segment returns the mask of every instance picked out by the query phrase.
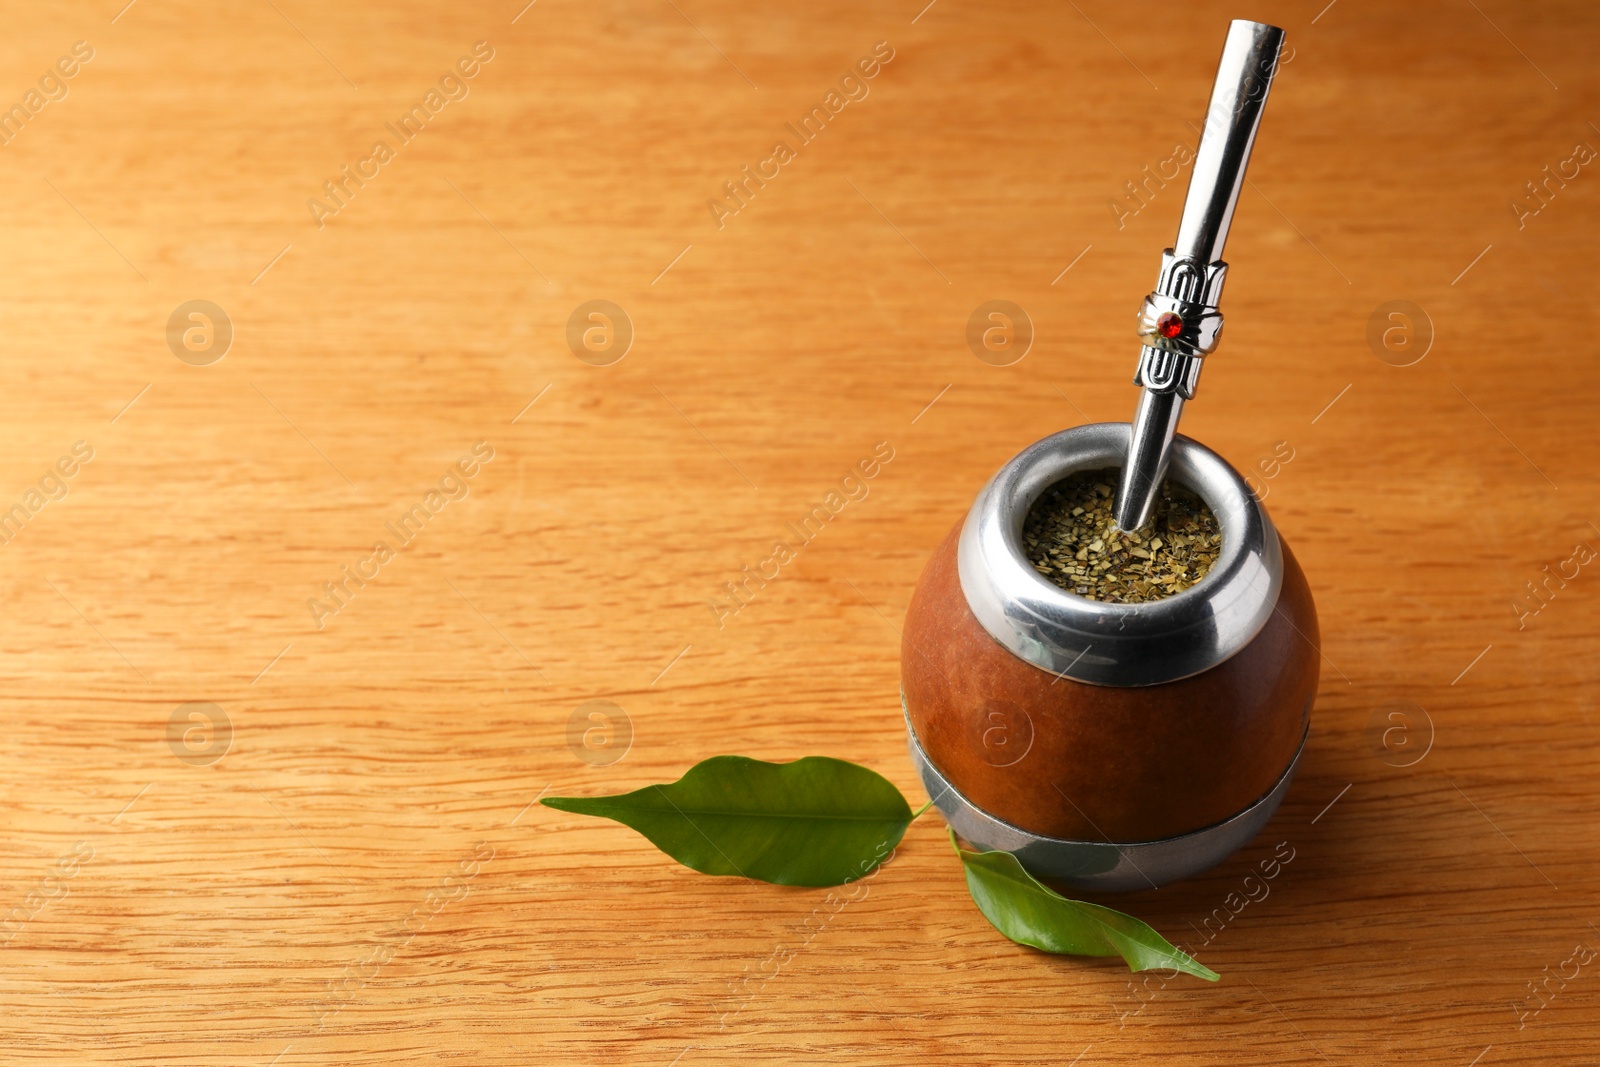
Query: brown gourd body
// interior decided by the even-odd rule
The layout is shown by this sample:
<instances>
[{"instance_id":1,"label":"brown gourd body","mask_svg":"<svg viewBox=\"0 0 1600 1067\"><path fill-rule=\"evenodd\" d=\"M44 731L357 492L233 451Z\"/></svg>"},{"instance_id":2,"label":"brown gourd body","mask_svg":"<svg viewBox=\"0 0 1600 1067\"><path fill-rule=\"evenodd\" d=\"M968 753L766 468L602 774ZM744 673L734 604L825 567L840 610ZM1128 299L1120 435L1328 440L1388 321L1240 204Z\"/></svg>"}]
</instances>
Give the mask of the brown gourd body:
<instances>
[{"instance_id":1,"label":"brown gourd body","mask_svg":"<svg viewBox=\"0 0 1600 1067\"><path fill-rule=\"evenodd\" d=\"M912 596L903 635L902 682L910 724L932 762L968 800L994 817L1039 835L1078 841L1145 842L1167 839L1211 826L1244 810L1271 790L1294 759L1306 730L1319 672L1317 619L1308 583L1286 543L1282 545L1283 577L1277 606L1255 638L1224 662L1188 678L1151 686L1102 686L1076 681L1030 664L996 642L973 615L961 590L957 568L958 523L931 557Z\"/></svg>"}]
</instances>

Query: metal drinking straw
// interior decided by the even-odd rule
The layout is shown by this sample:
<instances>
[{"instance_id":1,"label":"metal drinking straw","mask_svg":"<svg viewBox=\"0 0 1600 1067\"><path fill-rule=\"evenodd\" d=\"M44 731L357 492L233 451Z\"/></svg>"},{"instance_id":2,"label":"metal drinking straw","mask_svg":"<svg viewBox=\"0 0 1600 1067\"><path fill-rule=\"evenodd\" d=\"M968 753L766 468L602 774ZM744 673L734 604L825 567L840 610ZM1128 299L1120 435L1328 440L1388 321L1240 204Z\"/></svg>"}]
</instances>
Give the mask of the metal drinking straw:
<instances>
[{"instance_id":1,"label":"metal drinking straw","mask_svg":"<svg viewBox=\"0 0 1600 1067\"><path fill-rule=\"evenodd\" d=\"M1221 257L1268 92L1277 67L1284 30L1265 24L1235 19L1231 24L1217 72L1175 244L1165 251L1156 289L1145 299L1138 316L1138 333L1144 345L1134 382L1143 387L1134 419L1128 453L1115 499L1114 520L1125 531L1138 531L1149 521L1170 457L1172 443L1185 401L1193 398L1203 358L1217 347L1223 321L1217 306L1227 268Z\"/></svg>"}]
</instances>

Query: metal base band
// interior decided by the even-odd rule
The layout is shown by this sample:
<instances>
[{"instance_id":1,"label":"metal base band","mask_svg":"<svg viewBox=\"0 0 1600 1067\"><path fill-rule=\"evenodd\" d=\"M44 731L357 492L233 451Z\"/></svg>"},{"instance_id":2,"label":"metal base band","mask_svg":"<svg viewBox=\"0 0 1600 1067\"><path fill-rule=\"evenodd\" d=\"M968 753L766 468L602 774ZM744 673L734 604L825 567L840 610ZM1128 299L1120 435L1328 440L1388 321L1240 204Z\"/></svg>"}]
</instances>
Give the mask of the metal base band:
<instances>
[{"instance_id":1,"label":"metal base band","mask_svg":"<svg viewBox=\"0 0 1600 1067\"><path fill-rule=\"evenodd\" d=\"M1132 843L1087 842L1055 838L1032 833L990 815L968 800L929 759L907 718L907 731L911 758L927 792L955 833L981 849L1012 852L1030 873L1086 890L1124 892L1154 888L1193 876L1215 866L1252 840L1272 817L1289 788L1305 744L1306 734L1282 777L1264 796L1232 817L1198 831L1162 840Z\"/></svg>"}]
</instances>

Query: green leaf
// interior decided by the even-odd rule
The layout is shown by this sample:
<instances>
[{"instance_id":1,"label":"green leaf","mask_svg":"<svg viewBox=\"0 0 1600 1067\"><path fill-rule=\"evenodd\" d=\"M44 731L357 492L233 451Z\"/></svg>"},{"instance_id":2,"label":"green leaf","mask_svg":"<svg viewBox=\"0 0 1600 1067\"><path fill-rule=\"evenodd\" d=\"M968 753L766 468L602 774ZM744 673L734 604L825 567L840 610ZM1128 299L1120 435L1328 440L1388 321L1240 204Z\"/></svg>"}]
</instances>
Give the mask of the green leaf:
<instances>
[{"instance_id":1,"label":"green leaf","mask_svg":"<svg viewBox=\"0 0 1600 1067\"><path fill-rule=\"evenodd\" d=\"M648 786L626 794L596 797L550 797L541 803L560 810L612 819L630 826L679 862L705 874L739 876L785 885L814 887L839 885L861 877L878 865L899 842L913 816L905 798L893 784L867 767L828 757L807 757L790 763L773 763L726 754L701 761L675 783Z\"/></svg>"},{"instance_id":2,"label":"green leaf","mask_svg":"<svg viewBox=\"0 0 1600 1067\"><path fill-rule=\"evenodd\" d=\"M950 840L963 861L969 893L982 913L1000 932L1013 941L1052 953L1091 956L1120 955L1134 972L1160 967L1177 970L1210 981L1216 981L1220 976L1168 942L1151 927L1136 918L1105 907L1064 898L1034 879L1010 852L972 852L961 849L952 832Z\"/></svg>"}]
</instances>

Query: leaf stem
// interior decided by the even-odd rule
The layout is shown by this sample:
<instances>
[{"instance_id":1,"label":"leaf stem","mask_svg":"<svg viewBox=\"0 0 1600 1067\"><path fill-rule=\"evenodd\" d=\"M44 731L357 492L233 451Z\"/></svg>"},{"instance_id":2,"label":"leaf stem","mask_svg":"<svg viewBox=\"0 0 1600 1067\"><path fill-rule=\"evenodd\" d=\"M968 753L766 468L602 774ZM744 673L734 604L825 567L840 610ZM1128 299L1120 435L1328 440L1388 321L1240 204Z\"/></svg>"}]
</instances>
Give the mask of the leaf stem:
<instances>
[{"instance_id":1,"label":"leaf stem","mask_svg":"<svg viewBox=\"0 0 1600 1067\"><path fill-rule=\"evenodd\" d=\"M933 800L931 799L921 807L914 812L912 816L912 821L914 821L927 811L933 804Z\"/></svg>"}]
</instances>

